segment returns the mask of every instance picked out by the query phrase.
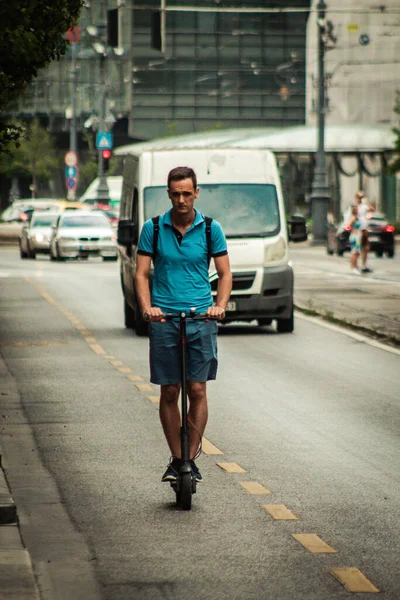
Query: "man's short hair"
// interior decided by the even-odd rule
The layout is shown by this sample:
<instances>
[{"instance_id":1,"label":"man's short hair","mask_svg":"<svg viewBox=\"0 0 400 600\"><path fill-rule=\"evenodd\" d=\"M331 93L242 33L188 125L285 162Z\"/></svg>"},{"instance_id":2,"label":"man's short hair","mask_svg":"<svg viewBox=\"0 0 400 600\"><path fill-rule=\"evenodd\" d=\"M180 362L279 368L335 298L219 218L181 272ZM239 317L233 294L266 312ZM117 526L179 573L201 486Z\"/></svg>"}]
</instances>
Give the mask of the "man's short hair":
<instances>
[{"instance_id":1,"label":"man's short hair","mask_svg":"<svg viewBox=\"0 0 400 600\"><path fill-rule=\"evenodd\" d=\"M168 180L167 182L169 190L171 181L180 181L184 179L188 179L188 178L192 179L194 191L197 189L197 179L196 174L192 168L182 166L184 167L176 167L171 170L168 175Z\"/></svg>"}]
</instances>

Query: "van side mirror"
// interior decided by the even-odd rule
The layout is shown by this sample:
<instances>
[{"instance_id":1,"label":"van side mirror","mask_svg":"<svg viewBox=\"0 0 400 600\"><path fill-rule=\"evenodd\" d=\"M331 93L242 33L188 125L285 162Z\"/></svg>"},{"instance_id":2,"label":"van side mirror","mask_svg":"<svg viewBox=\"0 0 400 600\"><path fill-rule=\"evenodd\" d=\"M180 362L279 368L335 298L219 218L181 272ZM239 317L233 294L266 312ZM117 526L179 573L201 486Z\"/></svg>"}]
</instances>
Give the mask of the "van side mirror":
<instances>
[{"instance_id":1,"label":"van side mirror","mask_svg":"<svg viewBox=\"0 0 400 600\"><path fill-rule=\"evenodd\" d=\"M123 219L124 220L119 220L117 232L117 241L119 245L124 246L128 248L137 243L137 236L135 232L135 225L131 220Z\"/></svg>"},{"instance_id":2,"label":"van side mirror","mask_svg":"<svg viewBox=\"0 0 400 600\"><path fill-rule=\"evenodd\" d=\"M292 215L290 219L287 222L289 229L289 241L298 242L306 241L308 237L306 222L305 217Z\"/></svg>"}]
</instances>

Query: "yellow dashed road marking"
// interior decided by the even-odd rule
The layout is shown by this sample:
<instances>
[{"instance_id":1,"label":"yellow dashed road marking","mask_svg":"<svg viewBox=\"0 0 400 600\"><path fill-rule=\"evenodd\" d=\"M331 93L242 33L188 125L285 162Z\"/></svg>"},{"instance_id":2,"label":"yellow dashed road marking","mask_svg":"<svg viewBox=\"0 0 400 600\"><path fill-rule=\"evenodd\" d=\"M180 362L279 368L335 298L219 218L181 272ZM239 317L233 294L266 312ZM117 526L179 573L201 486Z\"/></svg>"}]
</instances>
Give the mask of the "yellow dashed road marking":
<instances>
[{"instance_id":1,"label":"yellow dashed road marking","mask_svg":"<svg viewBox=\"0 0 400 600\"><path fill-rule=\"evenodd\" d=\"M122 366L124 365L123 361L115 360L117 361L110 361L110 364L117 367L118 366Z\"/></svg>"},{"instance_id":2,"label":"yellow dashed road marking","mask_svg":"<svg viewBox=\"0 0 400 600\"><path fill-rule=\"evenodd\" d=\"M371 592L378 593L380 590L373 585L371 581L360 572L357 568L351 567L343 567L339 568L332 568L328 571L344 586L347 591L356 593L361 592Z\"/></svg>"},{"instance_id":3,"label":"yellow dashed road marking","mask_svg":"<svg viewBox=\"0 0 400 600\"><path fill-rule=\"evenodd\" d=\"M274 520L297 520L297 518L285 505L281 504L276 505L272 504L262 505L262 508L271 515Z\"/></svg>"},{"instance_id":4,"label":"yellow dashed road marking","mask_svg":"<svg viewBox=\"0 0 400 600\"><path fill-rule=\"evenodd\" d=\"M292 534L293 538L295 539L309 551L313 553L336 553L337 551L324 542L321 538L315 534Z\"/></svg>"},{"instance_id":5,"label":"yellow dashed road marking","mask_svg":"<svg viewBox=\"0 0 400 600\"><path fill-rule=\"evenodd\" d=\"M216 463L221 469L229 473L245 473L248 472L241 467L241 466L234 462L219 462L221 463Z\"/></svg>"},{"instance_id":6,"label":"yellow dashed road marking","mask_svg":"<svg viewBox=\"0 0 400 600\"><path fill-rule=\"evenodd\" d=\"M132 372L131 368L127 367L122 367L118 368L118 371L122 373L127 373Z\"/></svg>"},{"instance_id":7,"label":"yellow dashed road marking","mask_svg":"<svg viewBox=\"0 0 400 600\"><path fill-rule=\"evenodd\" d=\"M86 330L82 331L80 331L81 335L84 336L91 336L91 332Z\"/></svg>"},{"instance_id":8,"label":"yellow dashed road marking","mask_svg":"<svg viewBox=\"0 0 400 600\"><path fill-rule=\"evenodd\" d=\"M248 481L250 482L240 482L240 484L249 494L258 495L266 495L272 493L261 484L256 482L252 482Z\"/></svg>"},{"instance_id":9,"label":"yellow dashed road marking","mask_svg":"<svg viewBox=\"0 0 400 600\"><path fill-rule=\"evenodd\" d=\"M89 347L97 354L105 354L105 350L98 344L90 344Z\"/></svg>"},{"instance_id":10,"label":"yellow dashed road marking","mask_svg":"<svg viewBox=\"0 0 400 600\"><path fill-rule=\"evenodd\" d=\"M140 391L144 392L148 392L153 391L153 388L148 384L136 384L137 389Z\"/></svg>"},{"instance_id":11,"label":"yellow dashed road marking","mask_svg":"<svg viewBox=\"0 0 400 600\"><path fill-rule=\"evenodd\" d=\"M208 455L221 455L224 453L210 442L210 441L203 437L202 440L202 452Z\"/></svg>"},{"instance_id":12,"label":"yellow dashed road marking","mask_svg":"<svg viewBox=\"0 0 400 600\"><path fill-rule=\"evenodd\" d=\"M159 396L148 396L147 398L153 403L159 403Z\"/></svg>"},{"instance_id":13,"label":"yellow dashed road marking","mask_svg":"<svg viewBox=\"0 0 400 600\"><path fill-rule=\"evenodd\" d=\"M81 324L77 324L75 327L76 329L80 331L85 330L86 330L86 326Z\"/></svg>"},{"instance_id":14,"label":"yellow dashed road marking","mask_svg":"<svg viewBox=\"0 0 400 600\"><path fill-rule=\"evenodd\" d=\"M143 381L143 378L137 375L128 375L127 378L131 381Z\"/></svg>"},{"instance_id":15,"label":"yellow dashed road marking","mask_svg":"<svg viewBox=\"0 0 400 600\"><path fill-rule=\"evenodd\" d=\"M94 337L85 337L85 341L89 343L91 343L96 342L96 338Z\"/></svg>"},{"instance_id":16,"label":"yellow dashed road marking","mask_svg":"<svg viewBox=\"0 0 400 600\"><path fill-rule=\"evenodd\" d=\"M115 358L114 356L106 355L105 354L104 358L110 360L115 359Z\"/></svg>"}]
</instances>

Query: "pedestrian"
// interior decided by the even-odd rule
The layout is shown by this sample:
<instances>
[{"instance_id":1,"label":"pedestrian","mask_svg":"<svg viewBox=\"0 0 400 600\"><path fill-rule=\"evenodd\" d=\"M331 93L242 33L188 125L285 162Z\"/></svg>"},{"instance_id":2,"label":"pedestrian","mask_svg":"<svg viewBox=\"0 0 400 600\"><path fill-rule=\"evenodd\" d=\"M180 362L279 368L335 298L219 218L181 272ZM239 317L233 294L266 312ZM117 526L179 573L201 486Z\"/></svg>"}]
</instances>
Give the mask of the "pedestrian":
<instances>
[{"instance_id":1,"label":"pedestrian","mask_svg":"<svg viewBox=\"0 0 400 600\"><path fill-rule=\"evenodd\" d=\"M369 268L367 264L368 255L370 247L369 241L368 226L368 222L367 215L370 210L369 204L364 200L366 200L365 195L363 191L358 191L355 196L355 201L358 211L358 219L360 224L361 240L361 251L360 249L361 257L361 273L371 273L372 269Z\"/></svg>"},{"instance_id":2,"label":"pedestrian","mask_svg":"<svg viewBox=\"0 0 400 600\"><path fill-rule=\"evenodd\" d=\"M347 224L351 229L349 238L350 246L350 269L353 274L360 275L361 273L358 267L358 260L360 255L361 245L361 239L360 222L358 216L358 205L354 204L351 210L351 216Z\"/></svg>"},{"instance_id":3,"label":"pedestrian","mask_svg":"<svg viewBox=\"0 0 400 600\"><path fill-rule=\"evenodd\" d=\"M198 454L208 417L206 382L217 377L217 323L214 319L223 319L231 291L232 280L225 236L220 224L216 220L211 220L211 248L208 252L205 217L194 208L194 203L200 193L195 172L189 167L176 167L169 172L167 182L167 193L173 207L159 218L159 224L156 257L153 246L155 226L153 220L147 221L143 226L138 245L135 281L137 295L143 315L149 319L150 359L151 382L161 386L159 414L164 433L171 452L171 459L161 481L175 481L181 465L180 414L178 403L181 377L180 368L179 324L175 321L165 320L164 315L169 312L176 313L196 307L196 312L206 312L213 321L187 321L187 386L189 402L189 428L191 467L197 481L202 481L202 476L194 461ZM210 254L213 258L218 277L216 302L214 306L208 274ZM154 264L152 292L149 283L151 260Z\"/></svg>"}]
</instances>

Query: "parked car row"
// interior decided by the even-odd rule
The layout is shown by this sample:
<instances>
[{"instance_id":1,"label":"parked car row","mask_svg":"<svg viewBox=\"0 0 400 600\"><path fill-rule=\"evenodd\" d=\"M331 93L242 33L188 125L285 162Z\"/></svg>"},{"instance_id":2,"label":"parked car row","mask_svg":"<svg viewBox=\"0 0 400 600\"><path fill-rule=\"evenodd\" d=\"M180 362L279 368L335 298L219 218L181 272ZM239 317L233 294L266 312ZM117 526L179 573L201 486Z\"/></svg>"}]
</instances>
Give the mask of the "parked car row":
<instances>
[{"instance_id":1,"label":"parked car row","mask_svg":"<svg viewBox=\"0 0 400 600\"><path fill-rule=\"evenodd\" d=\"M57 212L48 210L34 212L29 223L25 224L22 228L19 241L21 259L36 258L37 254L48 254L52 260L60 260L79 258L86 259L90 256L101 256L104 261L111 260L117 260L117 249L115 233L107 216L100 210L81 210Z\"/></svg>"},{"instance_id":2,"label":"parked car row","mask_svg":"<svg viewBox=\"0 0 400 600\"><path fill-rule=\"evenodd\" d=\"M375 253L377 257L382 257L385 253L389 258L393 258L395 254L395 227L387 221L386 217L381 213L374 212L368 215L368 226L367 230L369 235L370 250ZM351 228L344 220L338 226L333 223L328 223L327 240L327 253L331 255L336 254L343 257L344 252L350 251L350 242L349 240Z\"/></svg>"}]
</instances>

